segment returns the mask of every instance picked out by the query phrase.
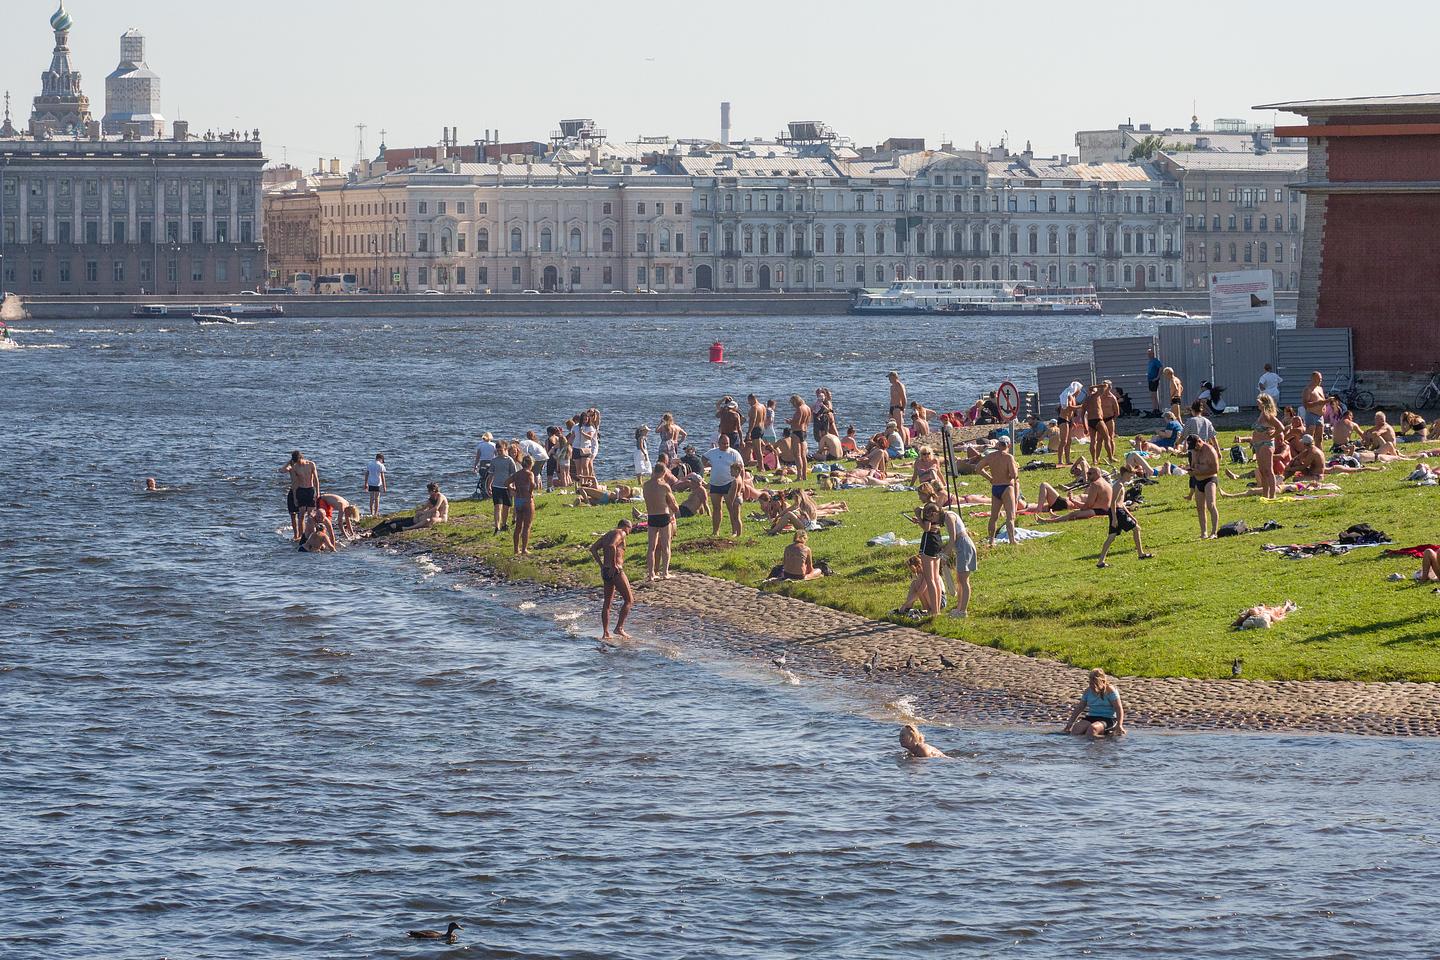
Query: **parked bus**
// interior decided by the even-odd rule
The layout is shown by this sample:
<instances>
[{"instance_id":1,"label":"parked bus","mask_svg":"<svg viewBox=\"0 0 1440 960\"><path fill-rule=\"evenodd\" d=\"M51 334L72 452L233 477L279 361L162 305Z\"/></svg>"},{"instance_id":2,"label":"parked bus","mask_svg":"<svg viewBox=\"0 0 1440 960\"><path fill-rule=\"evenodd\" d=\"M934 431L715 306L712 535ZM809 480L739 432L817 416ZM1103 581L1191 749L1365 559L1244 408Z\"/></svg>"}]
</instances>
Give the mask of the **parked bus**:
<instances>
[{"instance_id":1,"label":"parked bus","mask_svg":"<svg viewBox=\"0 0 1440 960\"><path fill-rule=\"evenodd\" d=\"M355 273L345 273L341 274L320 276L316 281L318 293L322 295L347 294L352 295L358 293L358 279Z\"/></svg>"},{"instance_id":2,"label":"parked bus","mask_svg":"<svg viewBox=\"0 0 1440 960\"><path fill-rule=\"evenodd\" d=\"M308 272L297 272L293 277L290 287L294 295L301 296L307 296L315 294L314 276Z\"/></svg>"}]
</instances>

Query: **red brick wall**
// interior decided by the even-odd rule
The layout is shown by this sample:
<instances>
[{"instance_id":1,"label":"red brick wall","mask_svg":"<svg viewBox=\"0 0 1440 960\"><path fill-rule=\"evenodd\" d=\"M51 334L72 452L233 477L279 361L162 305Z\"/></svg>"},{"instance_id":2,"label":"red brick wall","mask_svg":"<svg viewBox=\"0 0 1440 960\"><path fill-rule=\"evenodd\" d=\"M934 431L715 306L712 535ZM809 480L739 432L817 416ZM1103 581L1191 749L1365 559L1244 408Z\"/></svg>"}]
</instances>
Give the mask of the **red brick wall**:
<instances>
[{"instance_id":1,"label":"red brick wall","mask_svg":"<svg viewBox=\"0 0 1440 960\"><path fill-rule=\"evenodd\" d=\"M1371 181L1440 181L1440 142L1433 136L1400 136L1392 137L1328 138L1328 176L1332 182Z\"/></svg>"},{"instance_id":2,"label":"red brick wall","mask_svg":"<svg viewBox=\"0 0 1440 960\"><path fill-rule=\"evenodd\" d=\"M1440 364L1440 195L1422 194L1392 195L1334 194L1328 196L1316 326L1348 326L1354 329L1355 367L1367 370L1422 371ZM1330 141L1331 171L1333 176L1336 141Z\"/></svg>"}]
</instances>

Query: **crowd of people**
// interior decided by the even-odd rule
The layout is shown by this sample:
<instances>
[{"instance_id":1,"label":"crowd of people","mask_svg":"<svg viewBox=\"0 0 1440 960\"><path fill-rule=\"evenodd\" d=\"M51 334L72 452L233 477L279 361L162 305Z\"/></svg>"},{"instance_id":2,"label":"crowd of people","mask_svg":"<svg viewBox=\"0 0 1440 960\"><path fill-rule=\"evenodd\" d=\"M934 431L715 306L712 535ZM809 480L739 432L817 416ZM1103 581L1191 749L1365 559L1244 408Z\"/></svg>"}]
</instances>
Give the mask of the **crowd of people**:
<instances>
[{"instance_id":1,"label":"crowd of people","mask_svg":"<svg viewBox=\"0 0 1440 960\"><path fill-rule=\"evenodd\" d=\"M714 405L713 422L687 430L672 413L623 432L634 474L602 483L595 472L602 441L602 414L593 406L560 423L507 440L483 432L473 451L474 497L485 500L487 522L494 535L508 534L514 555L528 556L538 499L550 492L576 508L629 504L631 510L588 548L603 581L602 635L624 637L635 594L625 563L629 536L645 533L645 582L668 581L678 525L693 517L717 546L744 538L747 521L761 535L788 536L770 576L777 581L814 581L833 575L813 534L845 521L845 499L823 499L829 491L860 488L914 491L915 506L903 512L919 537L904 564L909 579L898 615L967 617L980 552L966 525L965 509L988 511L983 542L990 548L1040 534L1017 525L1026 516L1043 525L1093 521L1099 526L1097 567L1108 568L1113 543L1127 537L1140 560L1150 560L1135 507L1144 502L1145 486L1183 476L1202 540L1220 537L1222 497L1302 495L1342 474L1381 469L1389 461L1415 459L1400 452L1407 439L1426 439L1440 430L1407 411L1397 430L1380 411L1363 429L1314 372L1298 407L1279 406L1281 378L1267 364L1257 381L1255 421L1228 446L1212 418L1224 411L1223 388L1204 381L1188 399L1185 383L1151 351L1147 375L1156 429L1122 437L1117 424L1136 413L1129 397L1108 380L1069 384L1058 397L1053 417L1033 416L1004 428L955 434L950 430L997 413L995 398L982 398L966 411L940 412L911 397L897 371L887 374L887 406L861 415L880 427L872 432L843 424L830 388L782 400L724 395ZM294 540L303 552L327 552L355 535L361 511L338 494L322 493L319 467L296 451L280 470L290 478L287 499ZM1095 737L1124 731L1124 710L1109 678L1097 670L1065 730ZM381 534L447 523L450 505L435 482L412 515L388 519L374 529ZM363 476L370 517L379 517L388 482L384 454L376 454ZM1016 456L1054 458L1028 498L1021 489L1026 472ZM962 492L959 477L974 475L990 486L986 493ZM913 727L906 749L918 757L933 750ZM1236 493L1220 489L1223 479L1252 482Z\"/></svg>"}]
</instances>

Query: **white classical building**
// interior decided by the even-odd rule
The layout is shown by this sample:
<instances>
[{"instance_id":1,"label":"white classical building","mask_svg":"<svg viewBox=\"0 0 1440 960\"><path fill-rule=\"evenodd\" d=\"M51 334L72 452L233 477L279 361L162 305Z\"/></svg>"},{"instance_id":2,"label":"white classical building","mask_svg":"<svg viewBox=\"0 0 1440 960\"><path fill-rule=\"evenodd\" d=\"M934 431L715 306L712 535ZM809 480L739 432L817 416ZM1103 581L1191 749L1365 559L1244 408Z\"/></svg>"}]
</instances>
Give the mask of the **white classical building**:
<instances>
[{"instance_id":1,"label":"white classical building","mask_svg":"<svg viewBox=\"0 0 1440 960\"><path fill-rule=\"evenodd\" d=\"M674 145L631 162L560 150L546 160L513 157L504 162L419 161L403 170L387 170L383 163L363 165L348 178L322 184L319 246L326 273L356 273L361 285L377 292L435 288L449 291L764 290L843 290L887 285L897 278L1017 280L1050 286L1094 286L1105 289L1180 289L1181 205L1178 184L1149 163L1077 163L1066 157L1046 160L1000 150L909 151L871 159L829 142L777 143L760 146Z\"/></svg>"}]
</instances>

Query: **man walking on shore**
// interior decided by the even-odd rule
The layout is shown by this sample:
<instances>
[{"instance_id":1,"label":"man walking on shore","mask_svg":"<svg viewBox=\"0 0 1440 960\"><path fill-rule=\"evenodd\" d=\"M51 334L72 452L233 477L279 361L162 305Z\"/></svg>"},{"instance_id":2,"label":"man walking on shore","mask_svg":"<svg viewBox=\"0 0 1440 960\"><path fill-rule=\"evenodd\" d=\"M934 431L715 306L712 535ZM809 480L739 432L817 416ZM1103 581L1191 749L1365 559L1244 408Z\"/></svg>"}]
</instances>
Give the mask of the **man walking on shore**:
<instances>
[{"instance_id":1,"label":"man walking on shore","mask_svg":"<svg viewBox=\"0 0 1440 960\"><path fill-rule=\"evenodd\" d=\"M671 579L669 564L671 556L671 544L678 505L671 486L668 481L668 471L665 463L656 463L650 476L641 487L647 515L648 544L646 575L648 581Z\"/></svg>"},{"instance_id":2,"label":"man walking on shore","mask_svg":"<svg viewBox=\"0 0 1440 960\"><path fill-rule=\"evenodd\" d=\"M290 487L287 493L287 505L292 522L293 539L298 542L301 538L300 516L305 512L314 508L318 499L319 478L318 467L303 456L299 450L293 450L289 461L277 472L290 474Z\"/></svg>"},{"instance_id":3,"label":"man walking on shore","mask_svg":"<svg viewBox=\"0 0 1440 960\"><path fill-rule=\"evenodd\" d=\"M365 468L365 479L366 489L369 495L369 509L371 517L378 517L378 509L380 497L387 489L387 476L385 462L383 453L377 453L374 460Z\"/></svg>"},{"instance_id":4,"label":"man walking on shore","mask_svg":"<svg viewBox=\"0 0 1440 960\"><path fill-rule=\"evenodd\" d=\"M989 546L995 545L997 525L1002 508L1005 515L1005 524L1009 543L1013 546L1016 542L1015 519L1017 506L1016 487L1019 469L1017 461L1012 454L1008 438L1002 436L998 441L998 449L982 458L978 465L978 472L990 482L992 495L988 531Z\"/></svg>"},{"instance_id":5,"label":"man walking on shore","mask_svg":"<svg viewBox=\"0 0 1440 960\"><path fill-rule=\"evenodd\" d=\"M599 564L604 588L604 596L602 606L602 639L611 640L610 615L615 595L620 594L622 604L615 624L615 635L626 640L630 638L624 628L633 600L633 594L624 569L624 553L627 538L632 526L629 519L621 519L616 528L602 535L590 548L591 557Z\"/></svg>"}]
</instances>

